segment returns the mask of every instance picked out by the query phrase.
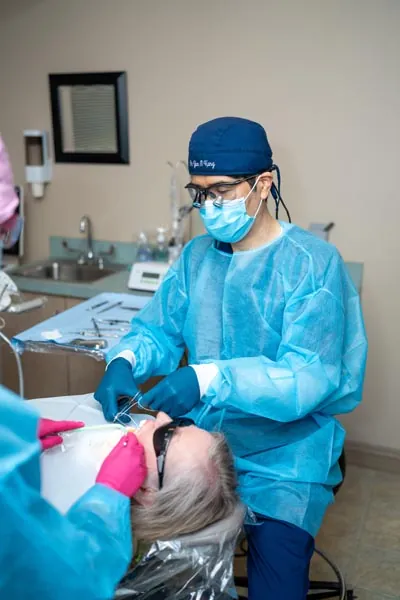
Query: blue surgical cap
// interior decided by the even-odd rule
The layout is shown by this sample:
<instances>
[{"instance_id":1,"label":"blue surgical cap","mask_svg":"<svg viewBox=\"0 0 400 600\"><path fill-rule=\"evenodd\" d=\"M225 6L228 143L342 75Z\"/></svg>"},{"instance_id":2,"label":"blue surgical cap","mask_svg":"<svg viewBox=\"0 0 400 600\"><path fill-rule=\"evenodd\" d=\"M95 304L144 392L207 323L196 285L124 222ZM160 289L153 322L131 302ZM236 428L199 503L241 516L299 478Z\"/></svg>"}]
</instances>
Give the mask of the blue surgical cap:
<instances>
[{"instance_id":1,"label":"blue surgical cap","mask_svg":"<svg viewBox=\"0 0 400 600\"><path fill-rule=\"evenodd\" d=\"M221 117L200 125L192 135L189 144L189 154L188 159L189 171L191 175L245 175L257 174L271 169L273 165L272 152L264 128L259 124L253 121L237 117Z\"/></svg>"}]
</instances>

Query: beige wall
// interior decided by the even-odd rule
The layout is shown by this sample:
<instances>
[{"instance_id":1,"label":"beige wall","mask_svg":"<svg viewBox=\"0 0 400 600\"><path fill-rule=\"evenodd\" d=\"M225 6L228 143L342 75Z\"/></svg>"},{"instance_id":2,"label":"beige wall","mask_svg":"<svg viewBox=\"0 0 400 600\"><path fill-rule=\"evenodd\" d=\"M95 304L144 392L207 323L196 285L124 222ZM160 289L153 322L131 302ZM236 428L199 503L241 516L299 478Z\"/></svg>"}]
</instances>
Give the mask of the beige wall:
<instances>
[{"instance_id":1,"label":"beige wall","mask_svg":"<svg viewBox=\"0 0 400 600\"><path fill-rule=\"evenodd\" d=\"M220 115L242 115L261 121L267 128L276 159L283 173L283 192L295 222L306 227L310 221L335 221L332 239L347 260L365 261L364 304L371 346L364 404L346 420L352 439L400 449L399 338L400 281L396 273L400 248L398 184L400 125L400 35L400 2L396 0L246 0L67 0L2 0L0 31L0 128L8 145L18 181L23 180L23 148L21 131L25 128L50 128L47 76L49 72L104 70L128 70L129 86L131 166L54 165L54 178L43 201L29 201L27 226L29 255L34 258L46 255L48 235L77 235L79 218L85 211L93 217L96 237L129 241L137 230L168 222L168 169L165 162L185 157L188 137L198 122Z\"/></svg>"}]
</instances>

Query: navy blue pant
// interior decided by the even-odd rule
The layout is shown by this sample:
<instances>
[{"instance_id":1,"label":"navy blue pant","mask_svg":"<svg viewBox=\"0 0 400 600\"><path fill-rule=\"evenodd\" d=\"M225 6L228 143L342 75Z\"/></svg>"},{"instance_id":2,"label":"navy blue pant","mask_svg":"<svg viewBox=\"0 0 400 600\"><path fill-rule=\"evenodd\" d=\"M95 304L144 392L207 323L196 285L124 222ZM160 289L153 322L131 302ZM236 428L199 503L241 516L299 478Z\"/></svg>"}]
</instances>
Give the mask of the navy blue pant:
<instances>
[{"instance_id":1,"label":"navy blue pant","mask_svg":"<svg viewBox=\"0 0 400 600\"><path fill-rule=\"evenodd\" d=\"M306 598L309 586L309 568L314 549L314 540L310 534L292 524L264 517L257 517L261 520L261 524L245 526L248 543L248 559L247 563L249 600L302 600Z\"/></svg>"}]
</instances>

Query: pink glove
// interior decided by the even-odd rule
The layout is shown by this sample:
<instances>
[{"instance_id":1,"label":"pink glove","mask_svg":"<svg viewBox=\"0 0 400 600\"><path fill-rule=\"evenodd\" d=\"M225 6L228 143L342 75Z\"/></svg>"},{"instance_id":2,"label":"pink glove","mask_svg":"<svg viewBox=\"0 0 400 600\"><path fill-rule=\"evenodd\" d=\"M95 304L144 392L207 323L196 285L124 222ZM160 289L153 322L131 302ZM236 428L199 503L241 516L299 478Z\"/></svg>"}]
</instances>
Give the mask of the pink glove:
<instances>
[{"instance_id":1,"label":"pink glove","mask_svg":"<svg viewBox=\"0 0 400 600\"><path fill-rule=\"evenodd\" d=\"M66 421L57 421L44 418L40 418L39 423L38 436L42 446L42 450L46 450L62 443L62 437L58 435L58 433L72 430L80 428L84 426L84 422Z\"/></svg>"},{"instance_id":2,"label":"pink glove","mask_svg":"<svg viewBox=\"0 0 400 600\"><path fill-rule=\"evenodd\" d=\"M147 470L145 463L145 458L144 449L133 433L130 432L123 437L113 449L104 461L96 478L96 483L102 484L115 490L128 497L133 497L145 481Z\"/></svg>"}]
</instances>

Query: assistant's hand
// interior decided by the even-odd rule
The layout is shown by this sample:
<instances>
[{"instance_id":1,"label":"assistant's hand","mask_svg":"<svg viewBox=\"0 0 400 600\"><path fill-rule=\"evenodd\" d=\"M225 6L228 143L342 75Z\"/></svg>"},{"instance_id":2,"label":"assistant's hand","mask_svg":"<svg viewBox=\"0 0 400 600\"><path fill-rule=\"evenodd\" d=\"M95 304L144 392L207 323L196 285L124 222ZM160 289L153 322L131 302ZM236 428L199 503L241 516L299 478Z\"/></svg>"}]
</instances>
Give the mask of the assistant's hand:
<instances>
[{"instance_id":1,"label":"assistant's hand","mask_svg":"<svg viewBox=\"0 0 400 600\"><path fill-rule=\"evenodd\" d=\"M182 367L165 378L147 393L143 396L142 403L145 407L155 411L166 411L170 417L177 417L187 413L200 401L200 388L197 376L195 370L191 367Z\"/></svg>"},{"instance_id":2,"label":"assistant's hand","mask_svg":"<svg viewBox=\"0 0 400 600\"><path fill-rule=\"evenodd\" d=\"M130 432L121 439L104 461L96 478L96 482L111 488L128 497L134 496L144 482L147 474L147 470L145 462L145 455L143 446L139 443L135 435Z\"/></svg>"},{"instance_id":3,"label":"assistant's hand","mask_svg":"<svg viewBox=\"0 0 400 600\"><path fill-rule=\"evenodd\" d=\"M84 426L83 422L72 421L62 420L64 421L59 421L43 418L39 420L38 436L43 450L49 449L62 443L62 438L58 433L74 430Z\"/></svg>"},{"instance_id":4,"label":"assistant's hand","mask_svg":"<svg viewBox=\"0 0 400 600\"><path fill-rule=\"evenodd\" d=\"M110 362L100 383L94 395L94 397L102 406L104 416L107 421L113 421L116 414L126 404L129 398L133 398L139 391L134 379L131 363L123 358L116 358ZM118 403L118 400L123 396L125 401Z\"/></svg>"}]
</instances>

